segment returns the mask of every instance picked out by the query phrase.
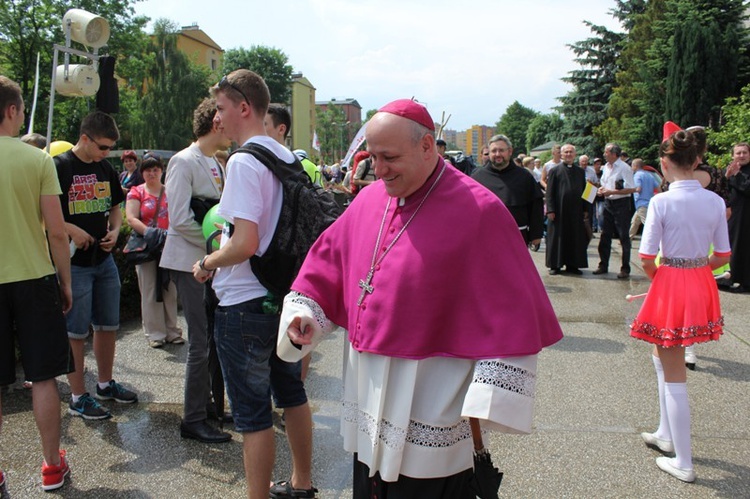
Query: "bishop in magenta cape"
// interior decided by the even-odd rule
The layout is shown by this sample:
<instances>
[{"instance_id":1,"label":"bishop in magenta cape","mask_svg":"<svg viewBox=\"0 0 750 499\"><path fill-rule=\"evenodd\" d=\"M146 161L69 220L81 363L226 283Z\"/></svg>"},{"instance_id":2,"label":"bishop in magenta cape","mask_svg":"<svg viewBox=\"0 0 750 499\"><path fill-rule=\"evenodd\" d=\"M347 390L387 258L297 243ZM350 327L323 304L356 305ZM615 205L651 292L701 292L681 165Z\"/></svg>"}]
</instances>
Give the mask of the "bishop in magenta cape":
<instances>
[{"instance_id":1,"label":"bishop in magenta cape","mask_svg":"<svg viewBox=\"0 0 750 499\"><path fill-rule=\"evenodd\" d=\"M328 319L347 330L352 348L360 352L407 359L419 359L442 356L475 360L533 355L562 338L562 332L540 278L513 218L496 196L449 165L443 176L407 229L375 270L371 283L373 290L358 304L362 289L358 283L368 275L385 208L389 197L381 181L365 188L339 219L322 235L311 249L291 289L318 302ZM435 170L422 187L406 199L393 199L386 217L377 258L397 235L436 180L444 163L440 157Z\"/></svg>"}]
</instances>

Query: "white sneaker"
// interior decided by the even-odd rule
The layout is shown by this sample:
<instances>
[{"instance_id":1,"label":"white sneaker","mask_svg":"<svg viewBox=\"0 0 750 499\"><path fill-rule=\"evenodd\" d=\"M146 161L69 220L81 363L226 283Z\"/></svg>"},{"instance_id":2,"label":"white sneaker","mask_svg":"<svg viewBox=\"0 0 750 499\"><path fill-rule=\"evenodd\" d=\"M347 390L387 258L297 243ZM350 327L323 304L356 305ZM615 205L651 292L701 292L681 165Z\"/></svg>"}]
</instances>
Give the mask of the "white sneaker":
<instances>
[{"instance_id":1,"label":"white sneaker","mask_svg":"<svg viewBox=\"0 0 750 499\"><path fill-rule=\"evenodd\" d=\"M641 436L647 446L657 449L664 453L674 453L674 446L671 440L658 439L653 433L642 432Z\"/></svg>"},{"instance_id":2,"label":"white sneaker","mask_svg":"<svg viewBox=\"0 0 750 499\"><path fill-rule=\"evenodd\" d=\"M683 469L676 467L673 463L673 459L663 456L656 459L656 463L659 468L669 474L682 481L690 483L695 481L696 477L695 473L693 469Z\"/></svg>"}]
</instances>

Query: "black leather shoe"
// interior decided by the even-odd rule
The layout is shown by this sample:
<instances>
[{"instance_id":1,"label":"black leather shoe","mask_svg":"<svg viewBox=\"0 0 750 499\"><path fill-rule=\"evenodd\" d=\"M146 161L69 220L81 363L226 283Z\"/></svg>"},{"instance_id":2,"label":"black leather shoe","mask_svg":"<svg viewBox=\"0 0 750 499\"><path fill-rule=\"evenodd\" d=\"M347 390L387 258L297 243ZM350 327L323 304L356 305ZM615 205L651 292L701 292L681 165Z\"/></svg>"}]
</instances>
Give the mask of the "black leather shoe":
<instances>
[{"instance_id":1,"label":"black leather shoe","mask_svg":"<svg viewBox=\"0 0 750 499\"><path fill-rule=\"evenodd\" d=\"M553 268L548 271L549 275L556 275L560 274L560 269L558 268Z\"/></svg>"},{"instance_id":2,"label":"black leather shoe","mask_svg":"<svg viewBox=\"0 0 750 499\"><path fill-rule=\"evenodd\" d=\"M220 443L229 442L232 438L230 434L221 431L211 426L205 420L203 421L188 423L182 422L180 426L180 433L182 438L187 438L196 440L205 443Z\"/></svg>"},{"instance_id":3,"label":"black leather shoe","mask_svg":"<svg viewBox=\"0 0 750 499\"><path fill-rule=\"evenodd\" d=\"M629 278L630 274L629 272L621 271L621 272L617 274L617 278L620 279L625 279Z\"/></svg>"},{"instance_id":4,"label":"black leather shoe","mask_svg":"<svg viewBox=\"0 0 750 499\"><path fill-rule=\"evenodd\" d=\"M731 279L723 278L721 279L716 280L717 287L720 289L726 290L730 290L732 287L732 283Z\"/></svg>"},{"instance_id":5,"label":"black leather shoe","mask_svg":"<svg viewBox=\"0 0 750 499\"><path fill-rule=\"evenodd\" d=\"M221 418L218 416L216 409L212 406L207 406L207 419L210 420L219 421L225 424L229 424L233 423L233 417L230 413L225 412Z\"/></svg>"},{"instance_id":6,"label":"black leather shoe","mask_svg":"<svg viewBox=\"0 0 750 499\"><path fill-rule=\"evenodd\" d=\"M595 275L600 275L608 273L608 270L600 267L598 268L591 273Z\"/></svg>"},{"instance_id":7,"label":"black leather shoe","mask_svg":"<svg viewBox=\"0 0 750 499\"><path fill-rule=\"evenodd\" d=\"M582 275L583 273L580 269L576 268L566 267L566 272L575 275Z\"/></svg>"}]
</instances>

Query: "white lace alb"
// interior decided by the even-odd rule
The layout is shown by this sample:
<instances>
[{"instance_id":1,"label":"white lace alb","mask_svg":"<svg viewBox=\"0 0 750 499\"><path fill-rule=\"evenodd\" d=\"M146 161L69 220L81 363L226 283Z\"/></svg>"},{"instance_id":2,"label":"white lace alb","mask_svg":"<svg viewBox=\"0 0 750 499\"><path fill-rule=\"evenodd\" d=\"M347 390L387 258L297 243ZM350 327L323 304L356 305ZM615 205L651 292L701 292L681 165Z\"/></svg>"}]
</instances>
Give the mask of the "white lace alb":
<instances>
[{"instance_id":1,"label":"white lace alb","mask_svg":"<svg viewBox=\"0 0 750 499\"><path fill-rule=\"evenodd\" d=\"M408 428L402 428L385 419L376 422L374 417L359 409L356 403L343 401L343 418L346 422L357 425L358 430L368 436L374 445L378 440L393 450L401 450L406 443L417 446L432 448L444 448L453 446L461 441L471 437L471 430L467 420L462 419L454 425L446 426L440 426L430 425L413 420L409 420Z\"/></svg>"},{"instance_id":2,"label":"white lace alb","mask_svg":"<svg viewBox=\"0 0 750 499\"><path fill-rule=\"evenodd\" d=\"M474 372L473 383L485 384L494 386L511 392L530 397L534 397L536 376L534 373L513 365L505 363L499 360L481 360L476 363Z\"/></svg>"}]
</instances>

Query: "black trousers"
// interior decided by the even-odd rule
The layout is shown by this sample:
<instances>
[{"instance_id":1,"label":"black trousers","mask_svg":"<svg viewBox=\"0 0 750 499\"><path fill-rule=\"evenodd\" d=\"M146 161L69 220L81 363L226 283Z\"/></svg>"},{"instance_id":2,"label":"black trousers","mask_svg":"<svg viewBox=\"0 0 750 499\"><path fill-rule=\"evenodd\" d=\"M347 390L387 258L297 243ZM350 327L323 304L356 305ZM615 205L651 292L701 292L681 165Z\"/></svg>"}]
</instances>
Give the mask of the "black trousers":
<instances>
[{"instance_id":1,"label":"black trousers","mask_svg":"<svg viewBox=\"0 0 750 499\"><path fill-rule=\"evenodd\" d=\"M354 457L353 482L353 499L475 499L476 497L469 486L473 473L472 468L451 476L431 479L417 479L399 475L397 482L386 482L381 479L379 472L369 478L369 467L358 461L358 456L355 452Z\"/></svg>"},{"instance_id":2,"label":"black trousers","mask_svg":"<svg viewBox=\"0 0 750 499\"><path fill-rule=\"evenodd\" d=\"M600 241L598 247L598 251L600 258L599 268L608 269L612 242L613 237L617 237L620 241L622 248L622 258L621 271L630 273L631 242L629 236L630 221L632 217L631 210L631 202L629 197L615 200L605 199L603 210L603 216Z\"/></svg>"}]
</instances>

